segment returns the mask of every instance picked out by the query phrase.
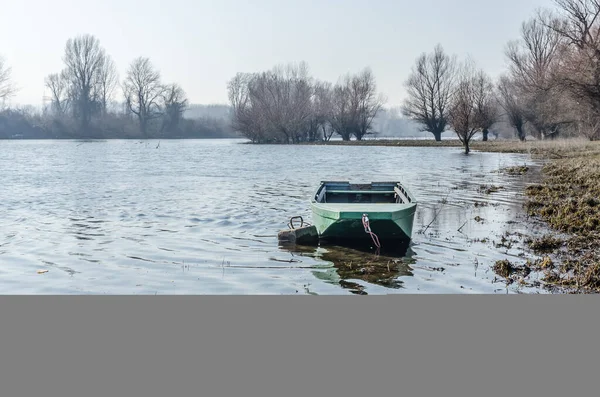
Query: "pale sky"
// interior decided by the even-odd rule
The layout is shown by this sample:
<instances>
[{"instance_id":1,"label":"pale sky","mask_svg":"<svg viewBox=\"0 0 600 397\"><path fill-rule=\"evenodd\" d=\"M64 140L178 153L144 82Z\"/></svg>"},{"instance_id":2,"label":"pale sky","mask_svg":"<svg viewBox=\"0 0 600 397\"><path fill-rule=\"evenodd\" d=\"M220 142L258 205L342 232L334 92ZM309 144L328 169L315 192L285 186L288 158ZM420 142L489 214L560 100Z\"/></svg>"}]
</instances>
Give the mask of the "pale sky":
<instances>
[{"instance_id":1,"label":"pale sky","mask_svg":"<svg viewBox=\"0 0 600 397\"><path fill-rule=\"evenodd\" d=\"M83 33L94 34L116 63L122 80L131 61L138 56L148 56L161 73L164 81L182 84L192 103L227 103L226 83L238 72L263 71L283 63L306 61L313 77L334 82L341 74L358 72L368 66L374 71L379 90L388 97L388 106L400 105L404 97L403 85L417 56L423 52L430 52L438 42L449 52L461 57L470 56L494 77L505 69L504 47L509 40L518 38L521 23L533 15L536 8L550 6L552 0L367 0L258 0L252 1L230 0L148 0L144 1L124 0L85 1L81 0L0 0L0 53L12 68L13 81L19 89L11 104L41 105L44 94L44 77L63 68L62 57L67 39Z\"/></svg>"}]
</instances>

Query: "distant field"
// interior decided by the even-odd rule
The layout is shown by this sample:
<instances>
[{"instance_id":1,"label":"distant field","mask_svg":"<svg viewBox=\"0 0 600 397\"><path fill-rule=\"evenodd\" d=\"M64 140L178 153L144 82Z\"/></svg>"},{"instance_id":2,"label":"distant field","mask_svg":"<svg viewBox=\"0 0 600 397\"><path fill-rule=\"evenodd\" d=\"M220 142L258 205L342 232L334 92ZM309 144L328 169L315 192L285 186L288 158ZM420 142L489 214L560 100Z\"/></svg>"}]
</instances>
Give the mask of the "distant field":
<instances>
[{"instance_id":1,"label":"distant field","mask_svg":"<svg viewBox=\"0 0 600 397\"><path fill-rule=\"evenodd\" d=\"M592 142L582 139L560 139L562 140L548 141L531 140L522 142L517 140L507 140L473 141L469 144L472 150L491 152L529 153L535 155L540 155L544 154L551 157L554 153L555 157L572 156L581 151L588 153L591 151L600 153L600 142ZM354 140L350 141L334 140L326 142L303 143L306 145L337 145L360 146L378 146L433 147L461 147L462 143L457 139L444 139L438 142L432 139L371 139L359 141Z\"/></svg>"}]
</instances>

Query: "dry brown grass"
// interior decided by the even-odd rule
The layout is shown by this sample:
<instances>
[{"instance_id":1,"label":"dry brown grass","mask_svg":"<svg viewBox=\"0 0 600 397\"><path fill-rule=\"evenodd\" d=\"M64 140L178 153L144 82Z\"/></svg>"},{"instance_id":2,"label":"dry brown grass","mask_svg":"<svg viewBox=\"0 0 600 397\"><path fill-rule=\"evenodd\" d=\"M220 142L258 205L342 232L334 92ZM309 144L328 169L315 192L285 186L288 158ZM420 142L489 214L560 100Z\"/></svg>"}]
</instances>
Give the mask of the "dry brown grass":
<instances>
[{"instance_id":1,"label":"dry brown grass","mask_svg":"<svg viewBox=\"0 0 600 397\"><path fill-rule=\"evenodd\" d=\"M583 139L558 139L549 141L527 141L523 142L519 141L501 141L475 142L472 146L475 150L490 152L500 152L529 154L537 158L544 158L555 159L564 158L583 157L591 155L600 155L600 141L591 141Z\"/></svg>"},{"instance_id":2,"label":"dry brown grass","mask_svg":"<svg viewBox=\"0 0 600 397\"><path fill-rule=\"evenodd\" d=\"M526 241L530 248L537 252L543 253L556 251L558 249L564 244L563 240L550 235L546 235L540 238Z\"/></svg>"},{"instance_id":3,"label":"dry brown grass","mask_svg":"<svg viewBox=\"0 0 600 397\"><path fill-rule=\"evenodd\" d=\"M546 273L545 281L556 285L573 289L579 292L600 292L600 146L597 142L586 145L571 147L550 146L544 149L554 153L558 151L560 158L553 160L543 167L543 175L541 183L531 186L526 190L529 197L527 208L530 215L539 216L554 229L570 236L566 242L567 249L556 253L564 265L549 269Z\"/></svg>"},{"instance_id":4,"label":"dry brown grass","mask_svg":"<svg viewBox=\"0 0 600 397\"><path fill-rule=\"evenodd\" d=\"M530 186L527 190L530 199L527 205L531 215L541 215L549 224L558 230L569 233L590 233L600 231L600 155L593 156L573 157L554 161L544 167L543 172L543 180L541 184Z\"/></svg>"}]
</instances>

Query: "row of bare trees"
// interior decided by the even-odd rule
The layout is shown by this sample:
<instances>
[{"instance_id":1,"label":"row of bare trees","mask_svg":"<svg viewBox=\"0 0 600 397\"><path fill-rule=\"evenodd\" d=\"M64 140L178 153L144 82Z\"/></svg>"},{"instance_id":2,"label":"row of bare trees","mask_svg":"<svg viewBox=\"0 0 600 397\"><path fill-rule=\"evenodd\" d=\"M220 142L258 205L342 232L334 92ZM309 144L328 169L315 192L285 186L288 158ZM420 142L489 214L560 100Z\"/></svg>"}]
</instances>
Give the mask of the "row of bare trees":
<instances>
[{"instance_id":1,"label":"row of bare trees","mask_svg":"<svg viewBox=\"0 0 600 397\"><path fill-rule=\"evenodd\" d=\"M122 89L125 106L125 114L136 119L142 136L147 138L150 128L162 132L173 132L178 128L188 103L184 90L178 84L163 84L159 71L155 69L148 58L138 56L130 65L124 80L120 82L115 64L100 44L98 39L91 35L84 35L67 40L63 59L65 66L61 72L48 75L45 81L46 86L50 93L50 111L57 117L71 116L77 123L78 128L85 131L89 129L94 118L106 117L109 112L109 104L114 100L118 87Z\"/></svg>"},{"instance_id":2,"label":"row of bare trees","mask_svg":"<svg viewBox=\"0 0 600 397\"><path fill-rule=\"evenodd\" d=\"M584 136L591 140L600 139L600 22L600 0L554 0L554 8L541 10L533 17L521 25L521 39L508 43L506 54L510 66L508 70L500 79L498 86L500 101L510 123L515 129L519 138L524 139L527 132L539 139L551 139L560 136Z\"/></svg>"},{"instance_id":3,"label":"row of bare trees","mask_svg":"<svg viewBox=\"0 0 600 397\"><path fill-rule=\"evenodd\" d=\"M496 122L505 122L514 128L515 134L522 141L528 134L538 139L553 139L559 136L584 136L591 140L600 139L600 0L554 0L554 8L541 10L521 26L521 37L508 43L505 54L509 65L508 70L494 83L492 79L470 61L458 63L456 57L445 53L440 44L429 54L424 53L418 57L405 85L408 94L403 107L404 115L420 124L422 131L429 131L439 141L443 132L450 128L456 133L468 152L470 139L478 132L483 132L483 140L487 140L489 130Z\"/></svg>"},{"instance_id":4,"label":"row of bare trees","mask_svg":"<svg viewBox=\"0 0 600 397\"><path fill-rule=\"evenodd\" d=\"M11 79L11 68L0 56L0 139L13 137L36 138L204 138L238 137L230 127L228 114L215 116L208 114L184 117L186 110L191 109L183 89L177 84L164 84L159 73L153 66L148 58L138 57L131 62L123 81L119 81L116 65L94 36L84 35L67 40L63 57L64 68L61 72L48 75L45 80L49 102L40 112L33 106L15 107L5 107L6 101L16 93L17 89Z\"/></svg>"},{"instance_id":5,"label":"row of bare trees","mask_svg":"<svg viewBox=\"0 0 600 397\"><path fill-rule=\"evenodd\" d=\"M482 70L476 68L475 64L467 61L458 74L454 91L449 103L448 116L448 122L457 135L459 139L464 145L466 154L470 152L469 142L477 132L481 131L483 134L483 141L488 139L489 128L497 121L498 115L492 92L492 79Z\"/></svg>"},{"instance_id":6,"label":"row of bare trees","mask_svg":"<svg viewBox=\"0 0 600 397\"><path fill-rule=\"evenodd\" d=\"M553 139L557 137L584 136L591 140L600 139L600 0L553 0L554 7L540 10L521 26L520 38L507 43L505 54L509 67L495 81L471 61L459 62L455 56L445 53L440 45L418 57L405 83L407 98L402 109L404 116L415 121L438 141L447 130L453 130L469 152L469 142L475 134L481 132L485 141L492 126L499 123L510 125L518 139L525 140L528 135L540 139ZM239 73L230 80L227 86L234 128L254 142L293 143L330 139L335 134L345 140L362 139L373 132L373 121L386 100L378 93L372 71L366 69L355 75L345 75L334 84L311 77L306 63L278 67L261 73ZM141 136L179 129L187 102L184 90L179 85L162 83L160 75L147 58L136 58L130 66L124 79L120 82L114 63L94 36L86 35L68 40L65 49L63 71L47 76L46 83L51 99L50 111L57 119L66 118L75 122L79 130L88 130L99 120L105 120L111 111L109 106L120 87L124 98L124 108L119 117L125 120L134 120ZM0 58L0 104L15 90L10 81L10 69Z\"/></svg>"},{"instance_id":7,"label":"row of bare trees","mask_svg":"<svg viewBox=\"0 0 600 397\"><path fill-rule=\"evenodd\" d=\"M353 135L358 141L368 134L372 134L373 120L383 105L385 100L382 95L378 94L373 73L368 68L356 75L345 75L335 84L317 80L310 76L306 63L277 66L269 71L258 73L239 73L228 82L228 93L233 112L233 124L235 129L255 143L296 143L309 141L328 140L335 134L341 136L343 140L350 140Z\"/></svg>"},{"instance_id":8,"label":"row of bare trees","mask_svg":"<svg viewBox=\"0 0 600 397\"><path fill-rule=\"evenodd\" d=\"M469 143L472 137L478 132L482 132L484 141L488 139L489 129L498 119L498 109L496 105L492 79L471 60L459 64L455 56L451 56L445 53L441 45L437 45L432 53L428 54L424 53L418 57L409 77L405 83L408 95L402 110L405 116L419 123L423 131L427 131L433 134L436 141L440 141L442 133L451 127L465 147L465 151L469 153Z\"/></svg>"}]
</instances>

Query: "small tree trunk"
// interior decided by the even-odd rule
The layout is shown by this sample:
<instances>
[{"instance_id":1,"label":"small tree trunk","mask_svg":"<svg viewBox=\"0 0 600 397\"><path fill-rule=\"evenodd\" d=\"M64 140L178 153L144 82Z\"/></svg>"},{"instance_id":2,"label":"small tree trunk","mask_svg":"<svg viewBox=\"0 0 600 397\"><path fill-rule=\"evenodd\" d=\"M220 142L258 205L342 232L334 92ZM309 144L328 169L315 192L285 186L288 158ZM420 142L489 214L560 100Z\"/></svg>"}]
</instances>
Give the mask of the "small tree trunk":
<instances>
[{"instance_id":1,"label":"small tree trunk","mask_svg":"<svg viewBox=\"0 0 600 397\"><path fill-rule=\"evenodd\" d=\"M465 154L469 154L470 150L469 145L469 140L465 140L464 146L465 148Z\"/></svg>"},{"instance_id":2,"label":"small tree trunk","mask_svg":"<svg viewBox=\"0 0 600 397\"><path fill-rule=\"evenodd\" d=\"M441 141L441 132L437 131L434 131L433 134L435 138L436 141Z\"/></svg>"},{"instance_id":3,"label":"small tree trunk","mask_svg":"<svg viewBox=\"0 0 600 397\"><path fill-rule=\"evenodd\" d=\"M522 127L518 126L516 127L517 131L517 135L520 141L525 141L525 135L523 130Z\"/></svg>"},{"instance_id":4,"label":"small tree trunk","mask_svg":"<svg viewBox=\"0 0 600 397\"><path fill-rule=\"evenodd\" d=\"M145 118L141 117L140 116L139 123L140 129L140 133L141 133L143 138L147 138L147 122Z\"/></svg>"},{"instance_id":5,"label":"small tree trunk","mask_svg":"<svg viewBox=\"0 0 600 397\"><path fill-rule=\"evenodd\" d=\"M484 128L482 132L483 134L483 139L481 140L485 141L488 141L488 136L489 132L487 128L485 128L485 130Z\"/></svg>"}]
</instances>

